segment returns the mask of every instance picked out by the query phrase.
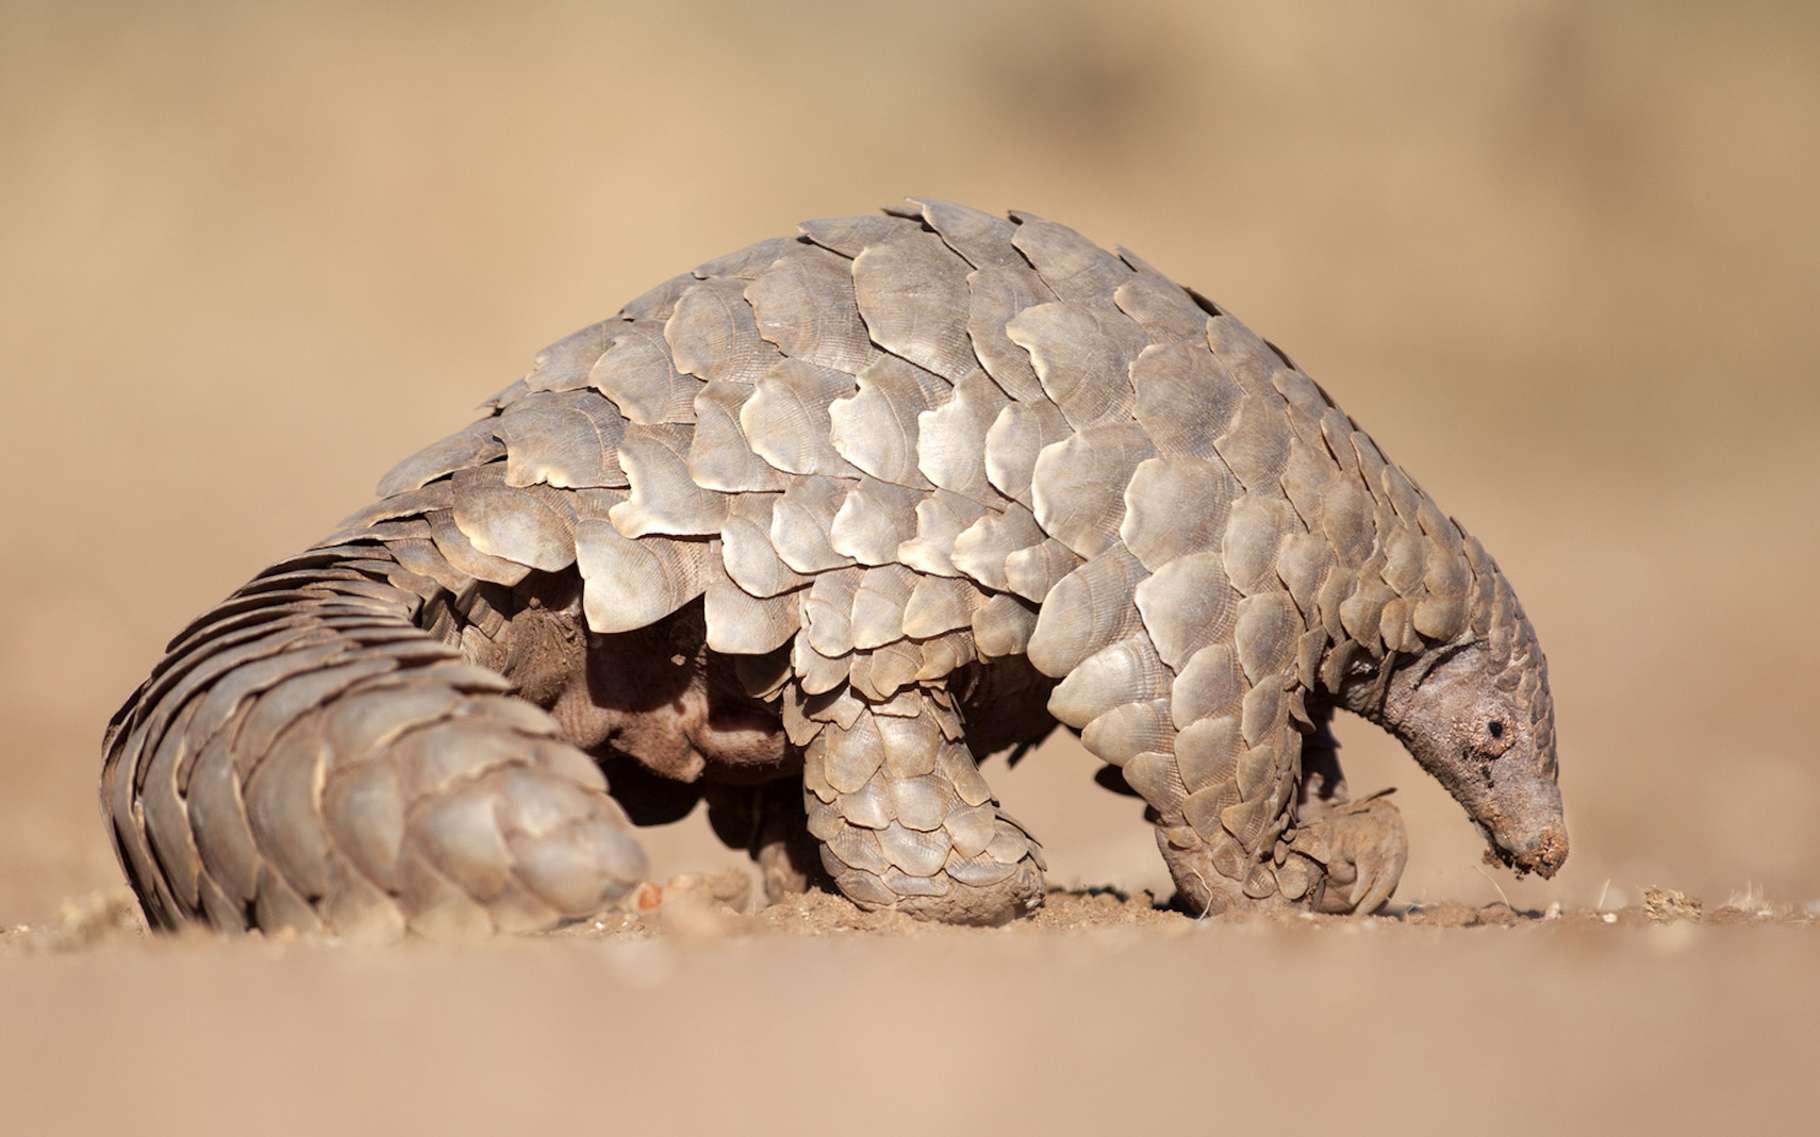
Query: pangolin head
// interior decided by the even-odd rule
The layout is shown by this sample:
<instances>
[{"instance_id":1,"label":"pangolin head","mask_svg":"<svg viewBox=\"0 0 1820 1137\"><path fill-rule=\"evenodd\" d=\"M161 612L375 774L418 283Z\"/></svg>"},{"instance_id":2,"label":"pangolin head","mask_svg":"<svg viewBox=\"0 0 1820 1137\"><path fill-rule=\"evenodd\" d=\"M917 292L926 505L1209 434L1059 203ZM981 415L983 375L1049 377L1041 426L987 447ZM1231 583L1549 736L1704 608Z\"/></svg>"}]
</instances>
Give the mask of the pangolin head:
<instances>
[{"instance_id":1,"label":"pangolin head","mask_svg":"<svg viewBox=\"0 0 1820 1137\"><path fill-rule=\"evenodd\" d=\"M1500 576L1491 615L1472 624L1485 632L1470 631L1399 666L1384 688L1383 718L1415 758L1450 791L1488 838L1488 857L1518 871L1552 877L1567 858L1568 842L1558 778L1554 713L1546 662L1529 621Z\"/></svg>"}]
</instances>

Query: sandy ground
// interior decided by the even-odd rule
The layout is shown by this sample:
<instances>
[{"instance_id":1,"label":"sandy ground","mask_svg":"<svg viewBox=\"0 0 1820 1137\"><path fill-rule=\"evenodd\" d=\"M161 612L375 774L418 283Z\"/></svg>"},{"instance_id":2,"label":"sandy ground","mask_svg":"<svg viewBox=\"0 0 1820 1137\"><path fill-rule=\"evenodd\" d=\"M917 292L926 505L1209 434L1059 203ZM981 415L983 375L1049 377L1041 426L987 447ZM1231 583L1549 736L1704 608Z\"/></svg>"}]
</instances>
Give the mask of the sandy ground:
<instances>
[{"instance_id":1,"label":"sandy ground","mask_svg":"<svg viewBox=\"0 0 1820 1137\"><path fill-rule=\"evenodd\" d=\"M0 961L0 1132L525 1132L544 1122L627 1132L820 1129L1211 1132L1237 1123L1357 1131L1802 1129L1811 1124L1820 861L1820 753L1801 717L1820 674L1816 434L1820 429L1820 232L1811 211L1820 165L1820 14L1809 5L1528 0L1462 5L851 3L146 5L0 0L0 349L10 427L0 463L0 919ZM397 457L454 428L545 344L681 268L811 216L860 210L909 192L1035 211L1135 249L1282 344L1499 556L1551 659L1574 856L1554 882L1518 881L1482 867L1471 827L1391 743L1355 721L1340 724L1355 789L1397 786L1415 846L1394 922L1231 925L1077 897L1028 927L993 933L842 932L838 907L732 917L687 902L548 942L390 950L147 939L114 928L105 896L119 881L93 802L101 725L178 627L266 563L321 535ZM1151 839L1131 804L1091 785L1092 760L1066 739L990 776L1003 801L1045 840L1056 888L1166 889ZM658 880L732 865L695 817L649 835ZM1705 899L1701 921L1650 919L1650 885ZM1452 928L1494 902L1561 917Z\"/></svg>"},{"instance_id":2,"label":"sandy ground","mask_svg":"<svg viewBox=\"0 0 1820 1137\"><path fill-rule=\"evenodd\" d=\"M0 1084L8 1129L24 1133L421 1133L562 1132L1197 1133L1239 1131L1443 1133L1792 1131L1787 1123L1812 1116L1811 1061L1820 1037L1820 934L1811 915L1747 905L1697 913L1679 894L1654 893L1637 909L1516 914L1505 906L1442 905L1389 919L1195 920L1111 895L1058 895L1038 919L1008 931L936 930L862 914L833 896L794 899L754 915L736 915L699 888L656 907L541 940L372 950L297 943L146 940L106 903L45 929L0 936Z\"/></svg>"}]
</instances>

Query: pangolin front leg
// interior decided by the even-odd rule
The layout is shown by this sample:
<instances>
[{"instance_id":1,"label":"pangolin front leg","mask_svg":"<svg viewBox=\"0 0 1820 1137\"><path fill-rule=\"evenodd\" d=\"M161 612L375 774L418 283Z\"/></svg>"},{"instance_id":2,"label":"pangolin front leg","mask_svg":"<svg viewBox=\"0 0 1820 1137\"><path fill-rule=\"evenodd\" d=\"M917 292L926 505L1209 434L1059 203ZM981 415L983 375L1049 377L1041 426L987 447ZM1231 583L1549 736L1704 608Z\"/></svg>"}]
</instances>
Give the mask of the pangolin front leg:
<instances>
[{"instance_id":1,"label":"pangolin front leg","mask_svg":"<svg viewBox=\"0 0 1820 1137\"><path fill-rule=\"evenodd\" d=\"M921 918L961 924L999 924L1035 909L1043 902L1043 858L1035 840L1001 811L967 746L959 714L935 693L914 687L885 702L872 702L847 694L810 704L805 717L815 731L804 752L804 798L810 831L821 843L821 861L841 893L864 909L897 909Z\"/></svg>"},{"instance_id":2,"label":"pangolin front leg","mask_svg":"<svg viewBox=\"0 0 1820 1137\"><path fill-rule=\"evenodd\" d=\"M1302 763L1303 778L1295 822L1285 835L1286 857L1306 858L1317 880L1306 895L1310 908L1332 914L1371 914L1384 904L1397 888L1408 857L1408 835L1399 809L1382 793L1353 801L1339 759L1339 745L1330 728L1332 706L1321 706L1313 712L1313 731L1304 739Z\"/></svg>"},{"instance_id":3,"label":"pangolin front leg","mask_svg":"<svg viewBox=\"0 0 1820 1137\"><path fill-rule=\"evenodd\" d=\"M1394 892L1408 858L1408 837L1399 810L1380 794L1357 802L1350 800L1329 723L1331 708L1318 707L1307 724L1288 724L1277 734L1275 747L1242 749L1238 760L1215 767L1231 771L1230 779L1213 782L1214 793L1177 797L1170 778L1141 780L1159 797L1151 806L1157 818L1157 843L1177 885L1181 903L1193 913L1247 911L1296 906L1331 914L1368 914L1380 908ZM1204 767L1204 739L1190 733L1182 760L1197 783Z\"/></svg>"},{"instance_id":4,"label":"pangolin front leg","mask_svg":"<svg viewBox=\"0 0 1820 1137\"><path fill-rule=\"evenodd\" d=\"M1301 823L1286 836L1285 858L1306 858L1315 865L1317 882L1308 892L1308 904L1315 910L1332 914L1372 914L1394 894L1408 859L1408 835L1399 809L1381 795L1358 802L1337 803L1324 812Z\"/></svg>"}]
</instances>

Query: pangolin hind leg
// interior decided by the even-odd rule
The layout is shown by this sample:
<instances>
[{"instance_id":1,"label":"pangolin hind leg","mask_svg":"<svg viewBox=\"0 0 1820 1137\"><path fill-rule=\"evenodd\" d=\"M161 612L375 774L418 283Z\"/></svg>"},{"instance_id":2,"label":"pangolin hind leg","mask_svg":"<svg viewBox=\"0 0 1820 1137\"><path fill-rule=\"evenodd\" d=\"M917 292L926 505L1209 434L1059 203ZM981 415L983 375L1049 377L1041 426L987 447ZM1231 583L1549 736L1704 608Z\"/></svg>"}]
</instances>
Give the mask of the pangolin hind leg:
<instances>
[{"instance_id":1,"label":"pangolin hind leg","mask_svg":"<svg viewBox=\"0 0 1820 1137\"><path fill-rule=\"evenodd\" d=\"M786 896L805 893L822 875L817 842L808 832L801 788L796 779L782 779L757 786L711 785L704 789L710 827L726 847L745 851L757 867L767 901L775 902Z\"/></svg>"},{"instance_id":2,"label":"pangolin hind leg","mask_svg":"<svg viewBox=\"0 0 1820 1137\"><path fill-rule=\"evenodd\" d=\"M804 799L810 833L820 842L821 861L841 893L864 909L898 909L919 918L962 924L999 924L1039 907L1043 896L1043 859L1031 835L1000 810L967 745L961 717L943 694L913 687L884 702L869 702L844 689L833 697L810 698L803 708L812 734L804 751Z\"/></svg>"}]
</instances>

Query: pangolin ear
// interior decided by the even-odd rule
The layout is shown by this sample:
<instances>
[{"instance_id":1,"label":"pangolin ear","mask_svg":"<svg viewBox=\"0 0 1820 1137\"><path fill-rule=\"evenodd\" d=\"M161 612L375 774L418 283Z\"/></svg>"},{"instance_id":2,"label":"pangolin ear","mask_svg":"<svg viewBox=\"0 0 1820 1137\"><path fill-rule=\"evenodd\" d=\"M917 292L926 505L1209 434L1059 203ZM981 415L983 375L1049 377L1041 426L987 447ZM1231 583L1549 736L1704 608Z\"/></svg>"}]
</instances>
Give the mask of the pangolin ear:
<instances>
[{"instance_id":1,"label":"pangolin ear","mask_svg":"<svg viewBox=\"0 0 1820 1137\"><path fill-rule=\"evenodd\" d=\"M1414 664L1417 669L1411 686L1418 689L1430 680L1437 677L1453 667L1463 666L1477 660L1481 646L1476 641L1452 645L1431 654Z\"/></svg>"}]
</instances>

